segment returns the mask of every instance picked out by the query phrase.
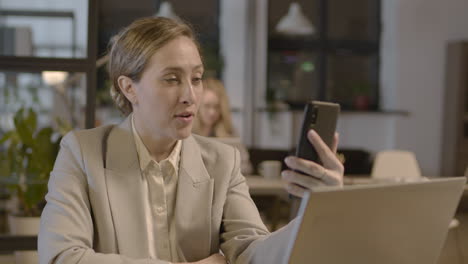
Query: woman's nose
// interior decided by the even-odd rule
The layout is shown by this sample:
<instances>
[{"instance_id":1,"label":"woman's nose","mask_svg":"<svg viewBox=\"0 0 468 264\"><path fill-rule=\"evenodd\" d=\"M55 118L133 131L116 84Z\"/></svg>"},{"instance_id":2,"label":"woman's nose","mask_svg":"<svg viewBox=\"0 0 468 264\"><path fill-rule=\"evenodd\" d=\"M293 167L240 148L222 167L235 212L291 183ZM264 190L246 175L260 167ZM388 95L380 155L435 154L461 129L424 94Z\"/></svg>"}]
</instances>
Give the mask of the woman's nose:
<instances>
[{"instance_id":1,"label":"woman's nose","mask_svg":"<svg viewBox=\"0 0 468 264\"><path fill-rule=\"evenodd\" d=\"M186 83L188 84L184 85L181 97L181 102L184 104L190 105L194 103L196 99L195 88L192 83L188 82Z\"/></svg>"}]
</instances>

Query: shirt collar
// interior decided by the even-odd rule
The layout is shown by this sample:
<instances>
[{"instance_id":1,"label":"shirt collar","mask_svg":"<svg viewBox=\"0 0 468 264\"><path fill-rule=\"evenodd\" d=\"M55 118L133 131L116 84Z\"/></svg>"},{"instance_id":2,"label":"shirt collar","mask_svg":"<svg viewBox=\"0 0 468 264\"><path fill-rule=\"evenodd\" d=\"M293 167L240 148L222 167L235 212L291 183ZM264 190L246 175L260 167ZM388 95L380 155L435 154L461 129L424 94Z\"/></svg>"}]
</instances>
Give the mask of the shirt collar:
<instances>
[{"instance_id":1,"label":"shirt collar","mask_svg":"<svg viewBox=\"0 0 468 264\"><path fill-rule=\"evenodd\" d=\"M132 126L132 130L134 137L137 152L139 159L140 167L143 172L152 161L157 164L161 164L168 161L172 166L176 172L178 171L180 158L181 148L181 144L182 146L181 140L177 140L176 144L168 157L159 163L154 160L151 156L148 150L142 141L141 138L136 130L134 122L134 118L133 113L131 119Z\"/></svg>"}]
</instances>

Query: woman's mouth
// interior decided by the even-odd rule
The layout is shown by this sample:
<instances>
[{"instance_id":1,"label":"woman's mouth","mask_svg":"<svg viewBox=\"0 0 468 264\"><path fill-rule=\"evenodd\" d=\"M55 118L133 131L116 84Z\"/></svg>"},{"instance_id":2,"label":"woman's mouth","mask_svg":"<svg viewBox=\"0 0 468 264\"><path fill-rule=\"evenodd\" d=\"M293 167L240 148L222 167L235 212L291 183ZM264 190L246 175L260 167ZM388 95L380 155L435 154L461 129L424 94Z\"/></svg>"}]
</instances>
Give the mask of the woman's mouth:
<instances>
[{"instance_id":1,"label":"woman's mouth","mask_svg":"<svg viewBox=\"0 0 468 264\"><path fill-rule=\"evenodd\" d=\"M179 114L175 115L176 119L185 124L188 124L192 122L194 114L190 112L186 112Z\"/></svg>"}]
</instances>

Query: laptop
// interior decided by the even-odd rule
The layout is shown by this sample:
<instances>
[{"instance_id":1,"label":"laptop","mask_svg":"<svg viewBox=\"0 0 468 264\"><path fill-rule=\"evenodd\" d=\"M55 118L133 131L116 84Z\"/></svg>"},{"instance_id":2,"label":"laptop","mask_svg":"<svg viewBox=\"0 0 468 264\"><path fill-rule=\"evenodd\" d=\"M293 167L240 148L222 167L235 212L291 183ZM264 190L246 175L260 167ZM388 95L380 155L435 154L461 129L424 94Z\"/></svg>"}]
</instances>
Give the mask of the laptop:
<instances>
[{"instance_id":1,"label":"laptop","mask_svg":"<svg viewBox=\"0 0 468 264\"><path fill-rule=\"evenodd\" d=\"M436 263L445 241L449 225L455 213L459 201L463 192L466 180L463 176L458 178L444 178L412 183L348 186L340 189L330 187L309 193L303 198L298 213L298 223L294 228L283 263L299 264L306 263L333 264L427 264Z\"/></svg>"}]
</instances>

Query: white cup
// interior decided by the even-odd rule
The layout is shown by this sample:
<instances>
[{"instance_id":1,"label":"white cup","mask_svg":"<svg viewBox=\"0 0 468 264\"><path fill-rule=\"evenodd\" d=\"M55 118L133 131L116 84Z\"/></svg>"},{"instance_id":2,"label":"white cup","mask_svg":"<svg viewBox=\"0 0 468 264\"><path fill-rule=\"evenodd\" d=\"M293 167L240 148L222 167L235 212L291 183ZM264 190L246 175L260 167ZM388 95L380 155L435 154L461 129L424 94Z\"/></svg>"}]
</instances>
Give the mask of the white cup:
<instances>
[{"instance_id":1,"label":"white cup","mask_svg":"<svg viewBox=\"0 0 468 264\"><path fill-rule=\"evenodd\" d=\"M258 170L261 176L266 177L264 178L275 179L280 178L282 164L281 161L273 160L267 160L261 162L258 167Z\"/></svg>"}]
</instances>

